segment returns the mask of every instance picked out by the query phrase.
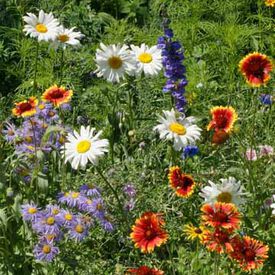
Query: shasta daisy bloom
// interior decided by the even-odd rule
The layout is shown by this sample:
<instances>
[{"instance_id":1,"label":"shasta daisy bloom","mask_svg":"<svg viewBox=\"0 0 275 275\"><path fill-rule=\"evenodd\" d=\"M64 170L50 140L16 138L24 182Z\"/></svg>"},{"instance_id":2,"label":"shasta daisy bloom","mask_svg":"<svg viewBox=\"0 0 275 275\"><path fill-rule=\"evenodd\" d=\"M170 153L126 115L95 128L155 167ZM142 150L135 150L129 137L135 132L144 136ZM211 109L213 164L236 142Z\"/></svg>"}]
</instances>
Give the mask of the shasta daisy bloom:
<instances>
[{"instance_id":1,"label":"shasta daisy bloom","mask_svg":"<svg viewBox=\"0 0 275 275\"><path fill-rule=\"evenodd\" d=\"M198 240L202 241L205 235L206 229L205 227L201 225L197 227L192 224L188 224L184 226L183 231L187 237L187 239L191 240L200 239Z\"/></svg>"},{"instance_id":2,"label":"shasta daisy bloom","mask_svg":"<svg viewBox=\"0 0 275 275\"><path fill-rule=\"evenodd\" d=\"M251 86L254 87L260 87L260 86L265 84L269 81L270 77L269 73L272 71L272 63L270 59L265 55L260 53L254 52L255 53L251 53L246 56L240 61L239 66L241 72L245 78L247 83Z\"/></svg>"},{"instance_id":3,"label":"shasta daisy bloom","mask_svg":"<svg viewBox=\"0 0 275 275\"><path fill-rule=\"evenodd\" d=\"M146 266L140 266L142 267L127 270L127 273L126 274L144 275L163 275L164 273L164 272L158 269L151 268Z\"/></svg>"},{"instance_id":4,"label":"shasta daisy bloom","mask_svg":"<svg viewBox=\"0 0 275 275\"><path fill-rule=\"evenodd\" d=\"M43 243L38 243L34 248L34 256L35 256L37 260L51 262L54 258L59 252L59 251L58 247L53 246L51 243L47 242L41 242Z\"/></svg>"},{"instance_id":5,"label":"shasta daisy bloom","mask_svg":"<svg viewBox=\"0 0 275 275\"><path fill-rule=\"evenodd\" d=\"M209 185L202 188L201 192L199 193L201 197L203 197L205 201L204 200L205 203L214 204L215 202L232 203L238 206L242 205L245 201L241 196L245 195L243 186L242 186L240 181L237 181L234 177L230 177L227 179L220 179L221 183L222 184L216 184L211 181L208 181Z\"/></svg>"},{"instance_id":6,"label":"shasta daisy bloom","mask_svg":"<svg viewBox=\"0 0 275 275\"><path fill-rule=\"evenodd\" d=\"M226 252L228 253L233 251L232 241L235 237L228 231L217 228L213 230L215 231L205 230L202 242L210 251L216 251L216 252L221 254Z\"/></svg>"},{"instance_id":7,"label":"shasta daisy bloom","mask_svg":"<svg viewBox=\"0 0 275 275\"><path fill-rule=\"evenodd\" d=\"M265 245L260 241L254 239L248 236L245 236L241 239L237 239L236 241L232 242L233 247L233 251L230 254L231 258L232 258L238 262L243 270L248 271L249 271L260 268L263 264L263 263L268 257L269 246Z\"/></svg>"},{"instance_id":8,"label":"shasta daisy bloom","mask_svg":"<svg viewBox=\"0 0 275 275\"><path fill-rule=\"evenodd\" d=\"M215 202L213 206L209 204L206 204L202 206L201 211L203 212L202 219L205 225L210 226L215 228L234 229L238 229L240 224L240 214L234 204L228 203Z\"/></svg>"},{"instance_id":9,"label":"shasta daisy bloom","mask_svg":"<svg viewBox=\"0 0 275 275\"><path fill-rule=\"evenodd\" d=\"M73 91L71 90L66 90L66 88L62 86L58 87L57 85L54 85L50 87L42 94L41 100L52 103L53 105L58 107L61 105L70 101L73 94Z\"/></svg>"},{"instance_id":10,"label":"shasta daisy bloom","mask_svg":"<svg viewBox=\"0 0 275 275\"><path fill-rule=\"evenodd\" d=\"M23 20L27 23L24 27L23 31L27 33L26 34L38 39L38 41L48 41L53 40L57 37L59 29L59 23L57 19L55 19L52 13L47 14L42 10L39 11L39 15L38 18L35 14L31 13L27 13L27 16L23 16Z\"/></svg>"},{"instance_id":11,"label":"shasta daisy bloom","mask_svg":"<svg viewBox=\"0 0 275 275\"><path fill-rule=\"evenodd\" d=\"M84 36L81 32L75 31L75 27L74 27L70 29L64 28L63 26L59 28L58 34L54 42L54 46L61 46L65 49L67 45L75 46L79 46L80 45L80 41L79 40Z\"/></svg>"},{"instance_id":12,"label":"shasta daisy bloom","mask_svg":"<svg viewBox=\"0 0 275 275\"><path fill-rule=\"evenodd\" d=\"M275 7L275 0L265 0L265 5L269 7Z\"/></svg>"},{"instance_id":13,"label":"shasta daisy bloom","mask_svg":"<svg viewBox=\"0 0 275 275\"><path fill-rule=\"evenodd\" d=\"M108 147L109 143L107 139L98 139L102 133L101 131L94 135L95 128L90 128L90 126L87 127L81 126L80 133L74 130L73 134L69 133L67 138L68 142L66 142L64 146L65 154L65 162L70 162L74 169L78 169L79 166L84 167L87 165L88 161L92 162L95 166L98 162L98 158L104 155L105 152L108 152Z\"/></svg>"},{"instance_id":14,"label":"shasta daisy bloom","mask_svg":"<svg viewBox=\"0 0 275 275\"><path fill-rule=\"evenodd\" d=\"M201 130L195 123L195 117L181 117L177 118L174 109L170 111L163 111L164 117L160 116L158 121L160 124L153 128L154 131L158 131L161 139L173 140L175 151L179 151L189 144L193 144L197 140L199 139L201 134Z\"/></svg>"},{"instance_id":15,"label":"shasta daisy bloom","mask_svg":"<svg viewBox=\"0 0 275 275\"><path fill-rule=\"evenodd\" d=\"M176 192L176 195L181 197L186 198L190 196L194 191L195 185L195 183L193 179L190 175L182 173L180 167L176 166L169 168L169 172L168 177L170 185Z\"/></svg>"},{"instance_id":16,"label":"shasta daisy bloom","mask_svg":"<svg viewBox=\"0 0 275 275\"><path fill-rule=\"evenodd\" d=\"M166 242L168 238L168 234L163 228L165 223L160 214L156 213L149 212L145 212L140 218L136 220L135 225L132 226L132 232L130 236L132 240L135 244L135 247L140 249L144 253L152 253L156 246L160 246Z\"/></svg>"},{"instance_id":17,"label":"shasta daisy bloom","mask_svg":"<svg viewBox=\"0 0 275 275\"><path fill-rule=\"evenodd\" d=\"M151 47L151 48L143 43L140 47L133 45L131 45L131 49L132 49L131 53L136 61L137 67L136 74L139 74L143 72L146 76L148 75L152 76L157 75L162 68L162 60L161 49L159 49L155 46Z\"/></svg>"},{"instance_id":18,"label":"shasta daisy bloom","mask_svg":"<svg viewBox=\"0 0 275 275\"><path fill-rule=\"evenodd\" d=\"M208 125L207 128L208 131L212 129L216 131L222 130L227 133L229 133L233 130L233 126L238 117L238 116L234 108L230 106L226 107L222 106L215 106L217 107L213 107L210 111L212 116L212 119Z\"/></svg>"},{"instance_id":19,"label":"shasta daisy bloom","mask_svg":"<svg viewBox=\"0 0 275 275\"><path fill-rule=\"evenodd\" d=\"M12 112L14 116L21 117L28 117L33 115L37 113L36 108L38 104L38 99L37 101L36 97L30 97L29 99L22 101L18 103L15 103L15 108L12 109Z\"/></svg>"},{"instance_id":20,"label":"shasta daisy bloom","mask_svg":"<svg viewBox=\"0 0 275 275\"><path fill-rule=\"evenodd\" d=\"M97 67L97 70L95 71L99 77L103 76L107 81L112 82L119 82L122 77L124 79L125 73L130 74L135 70L135 61L129 53L128 46L124 45L115 45L113 44L106 47L103 43L99 43L101 48L96 50L96 57L95 59Z\"/></svg>"}]
</instances>

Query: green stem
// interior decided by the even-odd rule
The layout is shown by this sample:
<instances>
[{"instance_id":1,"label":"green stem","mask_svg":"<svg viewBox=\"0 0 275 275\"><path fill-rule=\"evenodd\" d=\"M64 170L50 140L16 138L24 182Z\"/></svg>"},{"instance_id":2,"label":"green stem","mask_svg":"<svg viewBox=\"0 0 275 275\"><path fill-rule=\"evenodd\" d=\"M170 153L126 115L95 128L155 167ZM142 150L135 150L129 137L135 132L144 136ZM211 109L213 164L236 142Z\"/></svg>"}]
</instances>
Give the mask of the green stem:
<instances>
[{"instance_id":1,"label":"green stem","mask_svg":"<svg viewBox=\"0 0 275 275\"><path fill-rule=\"evenodd\" d=\"M35 65L34 75L33 86L33 91L35 92L37 89L37 75L38 59L39 47L39 43L37 40L36 45L36 50Z\"/></svg>"},{"instance_id":2,"label":"green stem","mask_svg":"<svg viewBox=\"0 0 275 275\"><path fill-rule=\"evenodd\" d=\"M117 201L118 205L119 208L122 215L126 222L127 222L127 218L121 202L118 195L117 191L115 189L103 174L99 168L97 166L96 169L98 173L109 188L112 192L114 195Z\"/></svg>"},{"instance_id":3,"label":"green stem","mask_svg":"<svg viewBox=\"0 0 275 275\"><path fill-rule=\"evenodd\" d=\"M172 269L172 274L175 275L176 274L174 265L174 261L169 247L166 243L167 252L168 250L169 258L171 263Z\"/></svg>"},{"instance_id":4,"label":"green stem","mask_svg":"<svg viewBox=\"0 0 275 275\"><path fill-rule=\"evenodd\" d=\"M129 116L130 120L129 122L130 130L133 129L134 129L134 118L132 102L133 102L132 99L133 97L131 89L128 89L128 100Z\"/></svg>"},{"instance_id":5,"label":"green stem","mask_svg":"<svg viewBox=\"0 0 275 275\"><path fill-rule=\"evenodd\" d=\"M216 253L215 255L214 268L214 275L219 275L219 254Z\"/></svg>"},{"instance_id":6,"label":"green stem","mask_svg":"<svg viewBox=\"0 0 275 275\"><path fill-rule=\"evenodd\" d=\"M62 83L63 79L63 75L64 61L64 50L62 47L61 51L60 66L60 72L59 87Z\"/></svg>"}]
</instances>

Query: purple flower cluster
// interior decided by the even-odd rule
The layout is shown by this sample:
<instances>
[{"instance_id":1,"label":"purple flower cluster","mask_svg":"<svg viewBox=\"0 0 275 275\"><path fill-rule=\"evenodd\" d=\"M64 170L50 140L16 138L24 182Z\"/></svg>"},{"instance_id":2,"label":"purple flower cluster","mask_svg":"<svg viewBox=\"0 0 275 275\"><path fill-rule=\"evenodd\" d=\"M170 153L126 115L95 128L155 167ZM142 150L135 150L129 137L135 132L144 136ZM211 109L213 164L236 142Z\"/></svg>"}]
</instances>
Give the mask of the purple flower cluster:
<instances>
[{"instance_id":1,"label":"purple flower cluster","mask_svg":"<svg viewBox=\"0 0 275 275\"><path fill-rule=\"evenodd\" d=\"M123 187L123 191L127 199L124 205L124 209L128 212L133 210L135 206L135 202L136 190L132 183L128 183Z\"/></svg>"},{"instance_id":2,"label":"purple flower cluster","mask_svg":"<svg viewBox=\"0 0 275 275\"><path fill-rule=\"evenodd\" d=\"M33 163L32 158L39 152L49 153L53 150L59 150L65 141L65 131L54 132L50 133L46 139L45 134L50 126L59 126L61 130L63 128L59 121L59 116L57 111L51 103L40 102L37 107L37 111L36 114L30 117L23 118L21 126L17 127L13 124L7 121L5 127L2 132L7 142L14 145L16 153L21 156L24 156L24 163L29 163L27 162ZM22 175L24 181L29 183L32 168L33 168L31 164L24 168L25 173L28 169L30 173L21 174L19 170L19 174Z\"/></svg>"},{"instance_id":3,"label":"purple flower cluster","mask_svg":"<svg viewBox=\"0 0 275 275\"><path fill-rule=\"evenodd\" d=\"M37 259L43 261L52 261L59 252L57 245L63 238L64 234L66 234L68 238L79 242L88 236L90 228L94 225L94 220L98 221L101 226L105 231L110 232L114 230L110 217L106 211L106 208L99 189L96 186L84 185L80 187L80 192L75 192L71 191L60 194L58 200L59 204L47 205L44 210L39 209L34 203L24 204L21 211L22 212L23 220L30 223L37 235L39 240L38 244L34 248L34 254ZM68 206L66 207L61 207L60 204Z\"/></svg>"},{"instance_id":4,"label":"purple flower cluster","mask_svg":"<svg viewBox=\"0 0 275 275\"><path fill-rule=\"evenodd\" d=\"M167 79L166 83L163 89L163 92L169 92L175 100L176 109L180 112L184 112L184 108L187 103L185 96L184 97L185 91L185 87L188 83L185 75L186 70L184 65L182 63L184 59L184 55L183 50L181 44L177 41L173 41L172 39L174 35L172 29L169 28L170 21L168 19L164 19L163 25L164 29L164 36L159 37L158 42L158 46L162 51L162 61L164 69L164 75Z\"/></svg>"},{"instance_id":5,"label":"purple flower cluster","mask_svg":"<svg viewBox=\"0 0 275 275\"><path fill-rule=\"evenodd\" d=\"M197 146L195 145L190 145L186 146L183 150L182 159L191 158L198 154L199 150Z\"/></svg>"}]
</instances>

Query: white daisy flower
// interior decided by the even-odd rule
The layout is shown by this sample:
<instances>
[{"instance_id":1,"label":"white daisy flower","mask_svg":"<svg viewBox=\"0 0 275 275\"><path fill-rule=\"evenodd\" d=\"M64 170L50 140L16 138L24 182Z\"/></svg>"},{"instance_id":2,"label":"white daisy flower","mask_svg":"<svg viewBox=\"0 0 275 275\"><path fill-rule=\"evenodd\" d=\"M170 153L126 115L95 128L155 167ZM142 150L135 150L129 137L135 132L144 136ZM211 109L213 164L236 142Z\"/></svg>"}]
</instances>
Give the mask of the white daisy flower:
<instances>
[{"instance_id":1,"label":"white daisy flower","mask_svg":"<svg viewBox=\"0 0 275 275\"><path fill-rule=\"evenodd\" d=\"M97 65L97 70L95 71L99 77L103 76L107 81L114 82L119 82L120 78L124 78L125 73L132 74L132 71L135 70L135 61L129 52L128 46L124 45L122 46L113 44L106 47L103 43L99 43L101 48L96 50L96 56L95 60Z\"/></svg>"},{"instance_id":2,"label":"white daisy flower","mask_svg":"<svg viewBox=\"0 0 275 275\"><path fill-rule=\"evenodd\" d=\"M269 206L272 208L272 215L275 215L275 203L273 203ZM275 195L273 195L273 201L275 201Z\"/></svg>"},{"instance_id":3,"label":"white daisy flower","mask_svg":"<svg viewBox=\"0 0 275 275\"><path fill-rule=\"evenodd\" d=\"M88 162L89 161L96 165L99 157L103 156L105 152L108 152L108 147L109 143L107 139L98 139L102 132L103 131L99 131L95 136L94 134L95 128L90 129L90 126L86 127L82 126L81 125L80 134L76 131L72 134L69 133L67 138L68 142L66 142L64 146L65 154L65 163L70 162L72 167L77 170L79 166L85 167Z\"/></svg>"},{"instance_id":4,"label":"white daisy flower","mask_svg":"<svg viewBox=\"0 0 275 275\"><path fill-rule=\"evenodd\" d=\"M160 116L158 121L160 124L153 128L154 131L158 131L161 139L174 140L174 150L179 151L189 144L194 144L194 142L200 138L200 134L201 130L195 123L195 117L182 117L176 118L176 115L174 109L170 111L163 111L164 117Z\"/></svg>"},{"instance_id":5,"label":"white daisy flower","mask_svg":"<svg viewBox=\"0 0 275 275\"><path fill-rule=\"evenodd\" d=\"M38 41L46 41L55 40L58 34L59 28L59 23L57 19L55 19L52 13L47 14L42 10L39 11L39 15L38 18L35 14L31 13L27 13L27 16L23 16L24 21L27 23L24 27L23 31L27 33L26 34L38 39Z\"/></svg>"},{"instance_id":6,"label":"white daisy flower","mask_svg":"<svg viewBox=\"0 0 275 275\"><path fill-rule=\"evenodd\" d=\"M154 46L150 48L146 45L143 43L140 47L133 45L131 45L131 49L132 49L131 53L133 56L137 63L137 69L135 73L136 74L141 74L143 71L146 76L148 75L152 76L157 75L162 68L162 61L161 50L156 47L158 46Z\"/></svg>"},{"instance_id":7,"label":"white daisy flower","mask_svg":"<svg viewBox=\"0 0 275 275\"><path fill-rule=\"evenodd\" d=\"M210 186L203 187L199 195L205 199L205 203L213 204L213 203L217 202L232 203L236 205L237 206L241 206L244 202L244 198L243 200L242 196L247 194L243 192L244 190L245 189L241 186L241 182L236 180L234 177L230 177L227 179L220 179L221 183L222 184L216 184L211 181L207 181L210 185Z\"/></svg>"},{"instance_id":8,"label":"white daisy flower","mask_svg":"<svg viewBox=\"0 0 275 275\"><path fill-rule=\"evenodd\" d=\"M80 32L76 32L74 31L75 27L71 28L72 29L67 29L62 26L59 29L58 35L57 36L53 43L54 47L63 46L61 47L66 48L67 45L75 46L79 46L80 44L79 38L80 40L84 35Z\"/></svg>"}]
</instances>

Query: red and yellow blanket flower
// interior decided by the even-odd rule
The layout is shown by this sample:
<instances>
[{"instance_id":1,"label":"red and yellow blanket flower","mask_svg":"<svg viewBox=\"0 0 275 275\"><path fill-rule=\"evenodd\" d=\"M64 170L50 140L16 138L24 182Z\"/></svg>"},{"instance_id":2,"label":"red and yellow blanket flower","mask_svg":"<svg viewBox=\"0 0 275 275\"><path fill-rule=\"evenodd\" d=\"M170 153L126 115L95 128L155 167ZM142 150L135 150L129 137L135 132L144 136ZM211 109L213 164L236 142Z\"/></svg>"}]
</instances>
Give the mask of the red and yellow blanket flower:
<instances>
[{"instance_id":1,"label":"red and yellow blanket flower","mask_svg":"<svg viewBox=\"0 0 275 275\"><path fill-rule=\"evenodd\" d=\"M231 230L238 229L240 225L241 220L241 216L235 205L231 203L225 203L217 202L213 204L215 205L206 204L202 206L201 211L203 212L202 219L202 220L206 226L208 226L216 228L220 228Z\"/></svg>"},{"instance_id":2,"label":"red and yellow blanket flower","mask_svg":"<svg viewBox=\"0 0 275 275\"><path fill-rule=\"evenodd\" d=\"M73 92L72 90L66 90L66 88L62 86L58 87L57 85L54 85L50 87L42 94L42 100L48 102L52 103L54 106L58 107L62 104L70 102Z\"/></svg>"},{"instance_id":3,"label":"red and yellow blanket flower","mask_svg":"<svg viewBox=\"0 0 275 275\"><path fill-rule=\"evenodd\" d=\"M231 242L232 244L233 249L234 250L229 253L230 257L238 262L243 270L247 271L251 271L251 270L260 268L263 264L263 263L268 257L268 255L269 247L261 242L248 236L244 236L243 238L239 237L240 238L236 238Z\"/></svg>"},{"instance_id":4,"label":"red and yellow blanket flower","mask_svg":"<svg viewBox=\"0 0 275 275\"><path fill-rule=\"evenodd\" d=\"M150 268L146 266L141 266L141 267L133 269L129 269L126 274L143 275L163 275L164 273L164 272L158 269Z\"/></svg>"},{"instance_id":5,"label":"red and yellow blanket flower","mask_svg":"<svg viewBox=\"0 0 275 275\"><path fill-rule=\"evenodd\" d=\"M135 225L132 226L132 232L130 236L132 240L135 244L135 247L140 249L144 253L152 253L156 246L160 246L166 242L168 238L168 234L163 228L165 223L160 213L144 212L140 218L135 221Z\"/></svg>"},{"instance_id":6,"label":"red and yellow blanket flower","mask_svg":"<svg viewBox=\"0 0 275 275\"><path fill-rule=\"evenodd\" d=\"M15 108L12 109L12 112L14 116L21 117L28 117L33 115L37 112L36 109L36 108L38 104L38 100L35 98L37 97L30 97L29 99L22 101L18 103L15 103Z\"/></svg>"},{"instance_id":7,"label":"red and yellow blanket flower","mask_svg":"<svg viewBox=\"0 0 275 275\"><path fill-rule=\"evenodd\" d=\"M177 196L184 198L186 198L190 196L194 191L195 185L196 185L194 180L191 175L186 174L181 172L181 168L177 166L174 166L169 168L169 172L168 177L170 185L175 191Z\"/></svg>"},{"instance_id":8,"label":"red and yellow blanket flower","mask_svg":"<svg viewBox=\"0 0 275 275\"><path fill-rule=\"evenodd\" d=\"M260 87L260 86L265 84L269 81L270 77L270 74L269 74L272 70L272 63L270 59L264 54L258 53L259 52L255 52L249 54L242 59L239 64L239 68L244 77L245 77L246 81L250 86L255 87Z\"/></svg>"}]
</instances>

